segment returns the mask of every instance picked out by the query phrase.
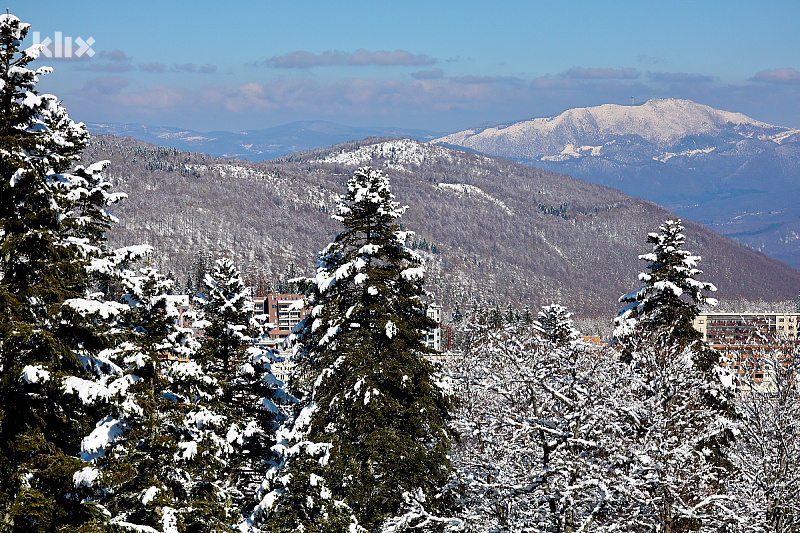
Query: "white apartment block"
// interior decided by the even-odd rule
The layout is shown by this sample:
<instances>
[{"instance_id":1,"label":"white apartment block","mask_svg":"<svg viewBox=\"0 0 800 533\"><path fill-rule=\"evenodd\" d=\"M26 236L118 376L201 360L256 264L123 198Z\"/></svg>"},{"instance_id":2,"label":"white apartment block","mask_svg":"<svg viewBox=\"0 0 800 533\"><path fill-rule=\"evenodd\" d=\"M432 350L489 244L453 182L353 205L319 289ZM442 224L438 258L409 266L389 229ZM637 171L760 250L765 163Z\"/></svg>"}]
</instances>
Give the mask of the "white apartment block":
<instances>
[{"instance_id":1,"label":"white apartment block","mask_svg":"<svg viewBox=\"0 0 800 533\"><path fill-rule=\"evenodd\" d=\"M800 313L723 313L714 312L700 314L693 322L694 328L703 334L703 340L710 345L717 346L750 345L781 342L798 340L798 326L800 322Z\"/></svg>"}]
</instances>

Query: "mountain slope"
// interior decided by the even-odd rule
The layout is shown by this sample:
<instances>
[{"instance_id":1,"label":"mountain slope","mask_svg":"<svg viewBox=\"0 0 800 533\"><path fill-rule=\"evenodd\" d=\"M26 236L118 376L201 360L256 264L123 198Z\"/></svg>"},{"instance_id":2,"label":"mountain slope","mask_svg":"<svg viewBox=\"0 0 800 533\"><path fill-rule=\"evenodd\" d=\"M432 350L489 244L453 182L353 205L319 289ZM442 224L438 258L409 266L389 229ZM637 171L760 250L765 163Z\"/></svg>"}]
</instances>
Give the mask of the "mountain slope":
<instances>
[{"instance_id":1,"label":"mountain slope","mask_svg":"<svg viewBox=\"0 0 800 533\"><path fill-rule=\"evenodd\" d=\"M800 142L800 130L769 125L739 114L715 109L686 100L655 99L638 106L607 105L569 110L555 117L533 119L495 127L459 132L436 139L436 143L462 147L519 161L531 166L568 174L596 183L618 188L629 194L666 205L681 215L698 221L745 244L800 267L800 249L797 245L797 236L800 232Z\"/></svg>"},{"instance_id":2,"label":"mountain slope","mask_svg":"<svg viewBox=\"0 0 800 533\"><path fill-rule=\"evenodd\" d=\"M232 255L247 272L261 266L277 277L290 260L303 272L311 273L317 253L341 228L329 217L349 175L358 165L371 164L387 171L399 202L410 205L402 223L417 234L414 244L428 261L429 287L441 304L470 303L475 301L533 307L556 300L583 314L611 313L618 308L617 298L637 286L637 273L644 267L636 257L647 250L646 235L672 214L653 203L632 198L616 190L496 158L408 140L391 140L348 143L258 163L228 160L151 146L130 139L96 136L86 153L87 160L110 159L109 173L130 199L115 211L122 223L108 235L114 244L151 243L160 251L162 266L182 277L188 272L191 256L197 249ZM695 223L687 222L687 247L703 256L701 267L719 288L721 298L792 299L800 286L800 272L720 236Z\"/></svg>"}]
</instances>

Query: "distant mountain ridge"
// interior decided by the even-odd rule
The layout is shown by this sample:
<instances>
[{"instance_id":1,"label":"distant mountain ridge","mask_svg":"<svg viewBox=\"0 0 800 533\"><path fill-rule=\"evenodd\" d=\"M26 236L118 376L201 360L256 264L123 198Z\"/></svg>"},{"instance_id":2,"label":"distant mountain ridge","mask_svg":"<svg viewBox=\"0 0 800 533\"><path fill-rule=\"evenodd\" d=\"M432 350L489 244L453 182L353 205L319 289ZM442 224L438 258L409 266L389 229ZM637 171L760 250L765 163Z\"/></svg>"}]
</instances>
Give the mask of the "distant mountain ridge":
<instances>
[{"instance_id":1,"label":"distant mountain ridge","mask_svg":"<svg viewBox=\"0 0 800 533\"><path fill-rule=\"evenodd\" d=\"M138 124L116 124L88 123L87 126L91 134L105 134L132 138L160 146L174 147L180 150L202 152L216 157L239 158L255 161L270 159L292 153L370 137L402 137L423 140L429 140L438 136L442 133L424 130L382 127L352 127L324 121L300 121L276 127L238 132L222 131L215 131L204 133L186 129Z\"/></svg>"},{"instance_id":2,"label":"distant mountain ridge","mask_svg":"<svg viewBox=\"0 0 800 533\"><path fill-rule=\"evenodd\" d=\"M156 248L158 265L183 279L190 270L193 254L199 251L229 255L250 275L261 267L276 276L292 261L302 273L311 274L317 253L342 229L331 217L348 176L359 166L369 164L388 172L398 202L411 206L403 218L403 228L417 232L412 245L427 261L429 287L439 304L469 306L475 301L490 305L536 306L558 302L583 315L601 313L610 318L618 306L617 297L637 287L637 274L644 268L637 256L650 250L645 237L673 213L651 202L629 197L620 191L497 158L406 139L386 139L351 142L259 162L221 159L202 154L152 146L136 140L96 135L85 152L85 161L111 160L106 174L129 199L113 209L121 222L107 234L113 245L150 244ZM703 279L716 284L723 299L743 298L770 301L793 299L800 285L800 272L686 220L687 249L702 256Z\"/></svg>"},{"instance_id":3,"label":"distant mountain ridge","mask_svg":"<svg viewBox=\"0 0 800 533\"><path fill-rule=\"evenodd\" d=\"M596 183L620 189L628 194L651 200L796 267L800 267L800 129L770 125L738 113L719 110L687 100L652 99L641 105L627 106L608 104L594 107L570 109L554 117L530 119L502 125L462 131L437 138L431 142L503 157L532 166L570 175Z\"/></svg>"},{"instance_id":4,"label":"distant mountain ridge","mask_svg":"<svg viewBox=\"0 0 800 533\"><path fill-rule=\"evenodd\" d=\"M550 158L562 155L564 145L578 146L588 142L613 142L618 136L635 135L662 149L670 148L686 137L695 136L716 135L728 126L733 125L736 133L746 138L755 134L779 143L785 139L786 135L800 134L800 130L769 125L738 113L719 110L687 100L669 99L651 99L643 104L628 106L609 104L594 107L570 109L554 117L536 118L507 124L462 131L438 138L434 142L448 143L458 145L466 144L473 149L503 145L507 151L500 156L518 159L522 153L534 158ZM569 157L580 157L581 153L565 154ZM516 146L518 141L526 141L525 146Z\"/></svg>"}]
</instances>

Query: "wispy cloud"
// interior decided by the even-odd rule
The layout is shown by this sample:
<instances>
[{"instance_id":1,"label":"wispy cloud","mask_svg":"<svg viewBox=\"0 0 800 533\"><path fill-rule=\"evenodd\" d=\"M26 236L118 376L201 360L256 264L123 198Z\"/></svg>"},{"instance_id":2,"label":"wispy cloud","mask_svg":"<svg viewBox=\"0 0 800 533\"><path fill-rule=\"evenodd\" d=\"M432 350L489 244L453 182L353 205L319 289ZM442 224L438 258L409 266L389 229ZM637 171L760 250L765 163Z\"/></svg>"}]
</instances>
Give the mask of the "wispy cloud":
<instances>
[{"instance_id":1,"label":"wispy cloud","mask_svg":"<svg viewBox=\"0 0 800 533\"><path fill-rule=\"evenodd\" d=\"M577 87L581 84L572 79L542 77L534 79L531 83L531 86L536 89L572 89Z\"/></svg>"},{"instance_id":2,"label":"wispy cloud","mask_svg":"<svg viewBox=\"0 0 800 533\"><path fill-rule=\"evenodd\" d=\"M777 84L800 85L800 72L792 68L778 68L780 69L764 70L757 73L749 80L753 81Z\"/></svg>"},{"instance_id":3,"label":"wispy cloud","mask_svg":"<svg viewBox=\"0 0 800 533\"><path fill-rule=\"evenodd\" d=\"M444 77L443 69L435 69L431 70L421 70L410 74L415 79L421 80L428 79L440 79Z\"/></svg>"},{"instance_id":4,"label":"wispy cloud","mask_svg":"<svg viewBox=\"0 0 800 533\"><path fill-rule=\"evenodd\" d=\"M409 75L402 73L398 79L383 80L356 78L322 81L309 76L265 82L252 79L235 85L215 84L186 84L182 87L159 86L144 88L119 76L96 77L80 91L65 96L73 113L85 120L140 121L145 117L160 122L168 120L204 131L211 129L237 129L309 119L322 118L350 124L364 123L426 128L442 131L460 129L488 121L510 121L539 116L552 116L572 107L583 107L608 103L629 103L632 94L639 100L649 97L686 98L718 108L740 111L770 123L786 125L800 121L800 91L788 81L800 75L795 71L760 76L760 80L773 82L719 85L712 76L674 72L647 72L637 78L565 77L554 75L532 79L510 76L486 76L476 75L448 76L440 69L420 69ZM138 71L171 72L173 67L167 63L135 64ZM773 111L776 102L781 102L780 112Z\"/></svg>"},{"instance_id":5,"label":"wispy cloud","mask_svg":"<svg viewBox=\"0 0 800 533\"><path fill-rule=\"evenodd\" d=\"M589 79L593 80L614 79L634 79L638 78L640 74L636 69L630 68L613 69L609 68L587 68L574 66L561 73L561 77L573 79Z\"/></svg>"},{"instance_id":6,"label":"wispy cloud","mask_svg":"<svg viewBox=\"0 0 800 533\"><path fill-rule=\"evenodd\" d=\"M648 72L648 78L652 81L660 83L707 83L715 81L715 77L707 75L693 74L678 72L671 73L669 72Z\"/></svg>"},{"instance_id":7,"label":"wispy cloud","mask_svg":"<svg viewBox=\"0 0 800 533\"><path fill-rule=\"evenodd\" d=\"M98 52L92 57L92 61L85 62L78 67L79 70L112 73L119 73L128 72L135 69L131 62L132 58L119 49L109 51L103 50ZM85 54L83 58L89 58Z\"/></svg>"},{"instance_id":8,"label":"wispy cloud","mask_svg":"<svg viewBox=\"0 0 800 533\"><path fill-rule=\"evenodd\" d=\"M138 70L145 72L153 72L158 73L166 71L167 67L164 63L156 62L149 62L145 63L138 63Z\"/></svg>"},{"instance_id":9,"label":"wispy cloud","mask_svg":"<svg viewBox=\"0 0 800 533\"><path fill-rule=\"evenodd\" d=\"M129 81L125 78L120 76L103 76L105 77L94 78L87 81L84 85L84 89L90 94L95 96L116 94L129 85Z\"/></svg>"},{"instance_id":10,"label":"wispy cloud","mask_svg":"<svg viewBox=\"0 0 800 533\"><path fill-rule=\"evenodd\" d=\"M117 61L95 62L94 61L83 64L76 68L82 70L95 72L118 73L128 72L134 69L134 66L128 62Z\"/></svg>"},{"instance_id":11,"label":"wispy cloud","mask_svg":"<svg viewBox=\"0 0 800 533\"><path fill-rule=\"evenodd\" d=\"M465 84L500 85L506 85L508 86L523 87L526 81L521 78L510 76L491 76L469 75L449 78L450 81L454 83Z\"/></svg>"},{"instance_id":12,"label":"wispy cloud","mask_svg":"<svg viewBox=\"0 0 800 533\"><path fill-rule=\"evenodd\" d=\"M122 51L117 49L110 51L101 51L95 55L96 58L110 61L121 62L126 62L131 61L132 58L128 56Z\"/></svg>"},{"instance_id":13,"label":"wispy cloud","mask_svg":"<svg viewBox=\"0 0 800 533\"><path fill-rule=\"evenodd\" d=\"M665 62L663 58L659 56L651 56L642 54L637 56L637 60L639 63L652 64L659 64Z\"/></svg>"},{"instance_id":14,"label":"wispy cloud","mask_svg":"<svg viewBox=\"0 0 800 533\"><path fill-rule=\"evenodd\" d=\"M273 56L262 63L272 68L310 68L326 66L365 66L369 65L390 66L424 66L434 64L438 61L425 54L414 55L410 52L401 50L389 51L377 51L371 52L361 48L352 53L336 50L325 51L320 54L306 51L296 51L280 56Z\"/></svg>"},{"instance_id":15,"label":"wispy cloud","mask_svg":"<svg viewBox=\"0 0 800 533\"><path fill-rule=\"evenodd\" d=\"M217 69L215 65L206 64L206 65L199 66L193 63L188 63L184 64L174 64L172 68L173 72L186 72L191 73L212 74L216 73Z\"/></svg>"}]
</instances>

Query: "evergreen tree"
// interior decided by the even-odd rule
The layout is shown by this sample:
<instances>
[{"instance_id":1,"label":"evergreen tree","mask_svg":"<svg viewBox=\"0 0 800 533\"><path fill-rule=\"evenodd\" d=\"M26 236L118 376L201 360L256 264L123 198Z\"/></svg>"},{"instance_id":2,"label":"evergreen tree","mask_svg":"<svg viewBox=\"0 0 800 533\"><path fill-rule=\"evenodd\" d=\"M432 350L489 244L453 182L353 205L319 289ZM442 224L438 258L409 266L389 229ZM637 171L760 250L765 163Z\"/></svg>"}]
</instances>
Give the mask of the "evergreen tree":
<instances>
[{"instance_id":1,"label":"evergreen tree","mask_svg":"<svg viewBox=\"0 0 800 533\"><path fill-rule=\"evenodd\" d=\"M493 327L498 328L502 327L503 323L503 318L502 314L498 308L494 307L491 312L489 318L489 324Z\"/></svg>"},{"instance_id":2,"label":"evergreen tree","mask_svg":"<svg viewBox=\"0 0 800 533\"><path fill-rule=\"evenodd\" d=\"M192 260L192 278L194 281L194 290L201 295L206 296L206 287L204 281L207 273L209 273L213 267L213 257L211 253L200 250L194 253ZM189 296L195 296L194 294Z\"/></svg>"},{"instance_id":3,"label":"evergreen tree","mask_svg":"<svg viewBox=\"0 0 800 533\"><path fill-rule=\"evenodd\" d=\"M190 272L187 276L184 292L190 299L194 297L195 293L194 285L192 281L192 276Z\"/></svg>"},{"instance_id":4,"label":"evergreen tree","mask_svg":"<svg viewBox=\"0 0 800 533\"><path fill-rule=\"evenodd\" d=\"M452 322L455 324L460 324L463 319L464 318L462 313L461 312L459 304L457 303L454 308L452 314Z\"/></svg>"},{"instance_id":5,"label":"evergreen tree","mask_svg":"<svg viewBox=\"0 0 800 533\"><path fill-rule=\"evenodd\" d=\"M538 319L535 325L549 343L554 346L566 346L578 339L579 333L574 327L571 319L572 313L568 312L566 308L557 304L550 304L552 305L542 307L538 314Z\"/></svg>"},{"instance_id":6,"label":"evergreen tree","mask_svg":"<svg viewBox=\"0 0 800 533\"><path fill-rule=\"evenodd\" d=\"M285 268L284 273L282 280L282 291L286 293L296 293L298 289L296 281L294 281L298 276L296 265L293 261L290 261Z\"/></svg>"},{"instance_id":7,"label":"evergreen tree","mask_svg":"<svg viewBox=\"0 0 800 533\"><path fill-rule=\"evenodd\" d=\"M203 316L204 338L198 360L217 381L219 392L217 409L240 425L245 433L238 440L239 455L230 464L230 468L236 478L241 494L237 503L246 508L252 507L252 495L258 482L253 478L256 472L263 473L274 460L272 448L277 427L285 418L279 407L291 402L292 398L285 394L282 383L272 374L271 366L280 359L274 350L261 348L252 344L252 336L260 326L253 319L253 306L249 290L244 285L239 271L230 259L222 258L216 261L211 272L206 274L204 281L206 297L197 297Z\"/></svg>"},{"instance_id":8,"label":"evergreen tree","mask_svg":"<svg viewBox=\"0 0 800 533\"><path fill-rule=\"evenodd\" d=\"M505 316L505 322L508 324L513 324L515 321L515 311L511 305L510 302L507 306Z\"/></svg>"},{"instance_id":9,"label":"evergreen tree","mask_svg":"<svg viewBox=\"0 0 800 533\"><path fill-rule=\"evenodd\" d=\"M443 522L432 513L443 511L450 498L443 489L452 475L450 463L449 399L435 382L435 367L424 357L429 351L422 342L424 334L436 325L425 313L422 260L404 246L409 234L399 229L398 220L404 210L393 201L388 180L381 172L366 166L355 171L334 217L344 225L344 231L319 255L316 276L306 284L312 314L303 322L294 341L297 367L293 385L300 399L293 422L280 435L285 464L270 471L264 483L261 503L251 518L267 531L317 531L394 530Z\"/></svg>"},{"instance_id":10,"label":"evergreen tree","mask_svg":"<svg viewBox=\"0 0 800 533\"><path fill-rule=\"evenodd\" d=\"M716 290L712 283L696 281L698 257L682 249L685 239L680 221L667 220L660 228L660 232L647 235L654 251L639 257L648 262L648 271L638 276L645 286L619 299L629 304L620 311L616 320L615 335L623 351L622 362L627 365L627 372L620 380L618 401L627 417L627 438L620 440L618 454L626 459L619 485L625 496L616 512L627 517L635 529L662 531L679 531L683 530L718 531L726 525L726 494L725 481L733 469L722 451L732 438L729 416L731 412L730 391L722 379L724 373L719 364L719 354L700 341L700 335L692 325L702 303L717 303L702 292Z\"/></svg>"},{"instance_id":11,"label":"evergreen tree","mask_svg":"<svg viewBox=\"0 0 800 533\"><path fill-rule=\"evenodd\" d=\"M95 356L112 342L109 322L124 307L104 300L104 295L93 291L97 273L111 260L104 247L103 233L114 220L105 208L125 196L108 192L111 186L100 173L105 163L71 169L89 138L85 126L72 122L55 96L35 91L39 76L52 72L48 66L33 71L27 66L38 57L44 45L19 48L30 27L11 14L0 14L0 365L0 530L15 531L90 530L100 519L98 506L84 501L72 477L83 465L77 457L81 435L88 433L99 414L71 385L93 382L108 368Z\"/></svg>"},{"instance_id":12,"label":"evergreen tree","mask_svg":"<svg viewBox=\"0 0 800 533\"><path fill-rule=\"evenodd\" d=\"M242 517L234 475L247 429L237 418L229 415L220 401L220 384L202 363L191 359L196 353L199 344L192 339L192 331L176 326L177 310L167 294L172 283L152 268L145 268L139 273L127 270L120 273L129 291L125 298L131 309L122 316L119 325L128 332L128 341L107 352L107 360L116 376L98 395L108 397L112 409L81 442L82 458L90 463L76 475L76 484L92 492L92 498L106 508L110 525L124 529L171 532L176 531L226 531Z\"/></svg>"},{"instance_id":13,"label":"evergreen tree","mask_svg":"<svg viewBox=\"0 0 800 533\"><path fill-rule=\"evenodd\" d=\"M206 274L203 280L205 296L200 296L195 299L203 313L205 340L202 348L208 356L219 360L224 373L229 376L234 362L246 342L250 340L248 333L250 319L253 309L249 291L245 286L239 271L229 258L221 258L216 261L211 272Z\"/></svg>"},{"instance_id":14,"label":"evergreen tree","mask_svg":"<svg viewBox=\"0 0 800 533\"><path fill-rule=\"evenodd\" d=\"M647 271L639 274L639 278L644 284L641 288L620 298L620 302L628 304L618 314L616 320L615 337L619 338L631 333L635 327L668 333L671 342L675 342L682 346L688 346L701 338L700 334L693 326L693 321L699 313L699 307L703 304L716 305L716 300L706 296L704 292L713 292L717 289L712 283L696 281L695 277L703 272L695 267L701 258L683 249L685 238L681 221L670 219L660 226L660 233L650 233L646 241L654 246L652 252L640 255L640 259L648 262Z\"/></svg>"},{"instance_id":15,"label":"evergreen tree","mask_svg":"<svg viewBox=\"0 0 800 533\"><path fill-rule=\"evenodd\" d=\"M530 307L526 304L524 308L522 316L522 320L524 324L532 324L533 322L533 318L531 312Z\"/></svg>"}]
</instances>

